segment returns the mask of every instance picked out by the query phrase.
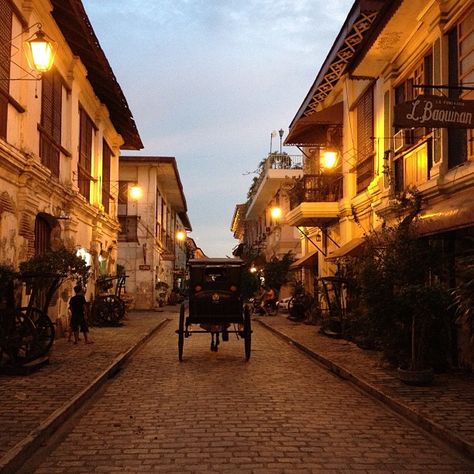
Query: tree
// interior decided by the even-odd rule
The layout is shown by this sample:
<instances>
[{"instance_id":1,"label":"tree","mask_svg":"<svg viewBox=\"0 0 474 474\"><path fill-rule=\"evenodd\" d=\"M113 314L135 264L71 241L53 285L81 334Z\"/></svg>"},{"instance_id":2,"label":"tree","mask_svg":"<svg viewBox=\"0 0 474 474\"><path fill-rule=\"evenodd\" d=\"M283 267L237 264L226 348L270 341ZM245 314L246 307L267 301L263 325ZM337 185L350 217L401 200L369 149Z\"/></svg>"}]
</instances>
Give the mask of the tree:
<instances>
[{"instance_id":1,"label":"tree","mask_svg":"<svg viewBox=\"0 0 474 474\"><path fill-rule=\"evenodd\" d=\"M265 264L263 271L264 276L265 280L265 285L273 288L279 292L281 287L288 282L289 267L294 262L294 255L290 252L288 252L280 259L274 255L271 260Z\"/></svg>"}]
</instances>

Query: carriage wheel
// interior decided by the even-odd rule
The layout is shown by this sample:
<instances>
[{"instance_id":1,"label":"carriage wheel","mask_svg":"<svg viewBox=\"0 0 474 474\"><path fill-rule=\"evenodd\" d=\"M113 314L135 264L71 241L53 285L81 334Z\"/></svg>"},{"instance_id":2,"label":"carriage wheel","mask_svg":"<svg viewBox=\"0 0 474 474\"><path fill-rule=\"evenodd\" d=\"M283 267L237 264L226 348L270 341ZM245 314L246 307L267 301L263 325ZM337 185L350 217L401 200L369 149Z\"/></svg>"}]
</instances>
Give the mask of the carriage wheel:
<instances>
[{"instance_id":1,"label":"carriage wheel","mask_svg":"<svg viewBox=\"0 0 474 474\"><path fill-rule=\"evenodd\" d=\"M244 307L244 335L245 355L247 362L250 358L251 352L251 336L252 332L251 327L251 314L249 309L246 305L246 307Z\"/></svg>"},{"instance_id":2,"label":"carriage wheel","mask_svg":"<svg viewBox=\"0 0 474 474\"><path fill-rule=\"evenodd\" d=\"M125 309L123 301L115 295L107 295L103 296L99 296L95 298L92 310L92 321L96 324L113 326L118 324L118 323L123 317L125 313Z\"/></svg>"},{"instance_id":3,"label":"carriage wheel","mask_svg":"<svg viewBox=\"0 0 474 474\"><path fill-rule=\"evenodd\" d=\"M36 327L37 335L35 343L35 357L41 357L47 354L51 348L53 344L55 336L55 327L48 315L42 311L36 308L30 308L24 307L19 310L24 314L27 315Z\"/></svg>"},{"instance_id":4,"label":"carriage wheel","mask_svg":"<svg viewBox=\"0 0 474 474\"><path fill-rule=\"evenodd\" d=\"M0 366L14 366L18 367L37 358L35 354L37 332L34 323L20 311L16 311L10 322L3 327L0 334Z\"/></svg>"},{"instance_id":5,"label":"carriage wheel","mask_svg":"<svg viewBox=\"0 0 474 474\"><path fill-rule=\"evenodd\" d=\"M179 361L182 361L184 342L184 336L185 328L184 330L185 316L185 308L183 303L180 308L179 322L178 335L178 349Z\"/></svg>"}]
</instances>

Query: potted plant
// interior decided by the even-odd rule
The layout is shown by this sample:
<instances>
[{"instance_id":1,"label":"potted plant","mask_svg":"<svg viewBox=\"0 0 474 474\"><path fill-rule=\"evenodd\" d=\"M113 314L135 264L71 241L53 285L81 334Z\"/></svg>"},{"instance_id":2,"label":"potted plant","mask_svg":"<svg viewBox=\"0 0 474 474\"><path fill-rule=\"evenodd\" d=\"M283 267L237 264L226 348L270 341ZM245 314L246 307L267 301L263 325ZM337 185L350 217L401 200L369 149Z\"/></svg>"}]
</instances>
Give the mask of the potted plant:
<instances>
[{"instance_id":1,"label":"potted plant","mask_svg":"<svg viewBox=\"0 0 474 474\"><path fill-rule=\"evenodd\" d=\"M155 288L157 291L157 300L159 307L163 307L166 303L167 301L167 294L169 286L169 285L165 282L160 281L155 284Z\"/></svg>"},{"instance_id":2,"label":"potted plant","mask_svg":"<svg viewBox=\"0 0 474 474\"><path fill-rule=\"evenodd\" d=\"M434 368L438 354L437 353L442 341L438 340L440 335L448 334L449 329L446 323L446 314L448 314L449 300L448 290L438 284L432 285L415 284L405 287L400 293L400 308L407 311L409 317L407 331L410 337L410 347L409 356L404 363L397 369L401 382L412 385L426 385L432 383L434 376Z\"/></svg>"},{"instance_id":3,"label":"potted plant","mask_svg":"<svg viewBox=\"0 0 474 474\"><path fill-rule=\"evenodd\" d=\"M365 331L372 339L374 347L381 348L387 360L399 368L398 372L402 381L412 384L428 384L433 378L433 368L444 368L449 358L450 327L449 290L439 283L441 273L442 259L434 244L418 236L416 232L416 219L421 207L421 198L413 190L411 196L402 196L395 211L400 215L393 226L384 225L380 230L370 232L366 237L364 254L358 259L351 272L351 287L355 294L358 305L355 312L359 314Z\"/></svg>"},{"instance_id":4,"label":"potted plant","mask_svg":"<svg viewBox=\"0 0 474 474\"><path fill-rule=\"evenodd\" d=\"M457 285L452 291L453 303L453 307L456 317L456 324L459 329L458 339L459 347L459 361L461 365L471 369L474 368L474 354L472 349L474 338L474 255L470 251L458 260ZM472 248L473 238L468 241L469 248Z\"/></svg>"}]
</instances>

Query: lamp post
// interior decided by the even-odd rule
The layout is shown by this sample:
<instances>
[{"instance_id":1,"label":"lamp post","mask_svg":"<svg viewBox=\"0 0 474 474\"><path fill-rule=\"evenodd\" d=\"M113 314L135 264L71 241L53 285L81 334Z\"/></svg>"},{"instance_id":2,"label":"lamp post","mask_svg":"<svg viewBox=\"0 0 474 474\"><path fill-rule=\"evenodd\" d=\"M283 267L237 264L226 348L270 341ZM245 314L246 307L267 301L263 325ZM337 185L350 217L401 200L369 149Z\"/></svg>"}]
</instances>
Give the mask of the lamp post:
<instances>
[{"instance_id":1,"label":"lamp post","mask_svg":"<svg viewBox=\"0 0 474 474\"><path fill-rule=\"evenodd\" d=\"M271 133L270 142L270 147L269 154L273 153L272 152L272 147L273 137L276 137L277 135L276 129L275 131L274 129Z\"/></svg>"}]
</instances>

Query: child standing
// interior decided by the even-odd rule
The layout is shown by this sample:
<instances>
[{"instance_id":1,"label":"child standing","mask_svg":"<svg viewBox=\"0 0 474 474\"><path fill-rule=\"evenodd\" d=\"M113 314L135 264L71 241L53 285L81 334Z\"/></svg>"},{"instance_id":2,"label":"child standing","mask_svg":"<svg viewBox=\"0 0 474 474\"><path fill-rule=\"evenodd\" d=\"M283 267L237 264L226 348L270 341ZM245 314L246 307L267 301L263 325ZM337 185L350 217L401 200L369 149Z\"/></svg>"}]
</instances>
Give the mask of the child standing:
<instances>
[{"instance_id":1,"label":"child standing","mask_svg":"<svg viewBox=\"0 0 474 474\"><path fill-rule=\"evenodd\" d=\"M79 337L79 329L83 333L85 342L87 344L93 342L88 339L88 332L89 332L85 316L85 308L87 303L82 291L82 287L78 285L74 287L75 295L70 299L69 303L69 307L71 311L71 318L70 322L71 330L74 336L74 344L77 344Z\"/></svg>"}]
</instances>

